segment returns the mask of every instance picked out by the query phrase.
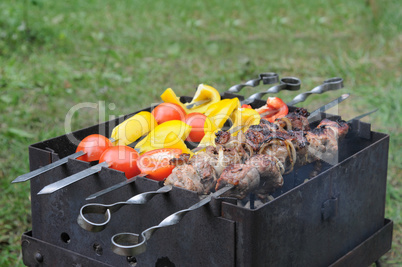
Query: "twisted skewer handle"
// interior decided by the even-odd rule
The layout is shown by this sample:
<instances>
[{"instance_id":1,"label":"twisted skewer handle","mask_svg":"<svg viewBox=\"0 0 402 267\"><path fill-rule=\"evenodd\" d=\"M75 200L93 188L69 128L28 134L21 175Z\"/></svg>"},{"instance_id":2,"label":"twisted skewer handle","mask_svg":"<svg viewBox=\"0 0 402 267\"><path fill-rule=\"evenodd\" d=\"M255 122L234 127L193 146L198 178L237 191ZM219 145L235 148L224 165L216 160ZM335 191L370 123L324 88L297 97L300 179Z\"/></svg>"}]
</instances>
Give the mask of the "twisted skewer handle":
<instances>
[{"instance_id":1,"label":"twisted skewer handle","mask_svg":"<svg viewBox=\"0 0 402 267\"><path fill-rule=\"evenodd\" d=\"M80 213L77 219L77 223L84 229L88 231L94 232L98 232L103 230L111 220L111 214L119 210L122 206L135 204L138 205L144 204L151 200L155 195L159 194L163 194L168 192L172 190L172 185L167 185L156 191L145 192L137 195L131 198L124 202L119 202L111 204L107 204L92 203L84 205L80 210ZM89 214L104 214L104 221L96 223L92 221L85 216Z\"/></svg>"},{"instance_id":2,"label":"twisted skewer handle","mask_svg":"<svg viewBox=\"0 0 402 267\"><path fill-rule=\"evenodd\" d=\"M321 94L328 91L340 89L344 87L343 84L343 79L338 77L334 77L326 80L320 85L311 90L312 91L302 93L296 96L291 102L287 103L288 106L292 106L298 103L305 101L307 97L313 94Z\"/></svg>"},{"instance_id":3,"label":"twisted skewer handle","mask_svg":"<svg viewBox=\"0 0 402 267\"><path fill-rule=\"evenodd\" d=\"M272 87L265 91L259 92L252 95L245 100L242 101L241 104L249 104L253 102L257 99L261 99L264 95L272 93L277 93L281 91L282 90L286 90L295 91L300 89L301 84L301 80L297 78L293 77L285 77L280 80L280 84Z\"/></svg>"},{"instance_id":4,"label":"twisted skewer handle","mask_svg":"<svg viewBox=\"0 0 402 267\"><path fill-rule=\"evenodd\" d=\"M145 252L146 248L146 243L151 237L154 232L158 229L174 225L179 223L184 216L189 212L197 209L203 206L211 201L212 197L217 197L232 189L235 185L229 185L219 190L214 193L209 195L205 198L197 203L186 209L181 210L167 217L156 226L151 227L145 230L141 233L142 239L139 243L139 235L134 233L120 233L115 235L111 238L112 246L112 251L118 255L127 256L134 256Z\"/></svg>"},{"instance_id":5,"label":"twisted skewer handle","mask_svg":"<svg viewBox=\"0 0 402 267\"><path fill-rule=\"evenodd\" d=\"M279 77L278 74L271 72L267 73L263 73L259 74L259 78L250 80L242 84L235 85L229 88L226 92L234 93L238 93L239 92L246 86L255 87L259 85L262 80L263 84L273 84L278 82L279 81Z\"/></svg>"}]
</instances>

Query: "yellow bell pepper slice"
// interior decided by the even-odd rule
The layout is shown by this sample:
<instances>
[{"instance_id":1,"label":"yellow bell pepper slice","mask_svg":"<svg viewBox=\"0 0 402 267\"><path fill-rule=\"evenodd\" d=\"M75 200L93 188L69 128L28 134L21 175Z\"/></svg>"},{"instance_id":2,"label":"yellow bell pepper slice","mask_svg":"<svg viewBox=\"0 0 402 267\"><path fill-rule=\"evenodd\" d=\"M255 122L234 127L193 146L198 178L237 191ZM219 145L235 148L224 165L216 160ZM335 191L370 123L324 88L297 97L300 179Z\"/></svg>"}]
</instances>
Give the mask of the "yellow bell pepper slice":
<instances>
[{"instance_id":1,"label":"yellow bell pepper slice","mask_svg":"<svg viewBox=\"0 0 402 267\"><path fill-rule=\"evenodd\" d=\"M162 100L163 101L167 103L171 103L176 104L180 106L184 109L187 114L191 111L185 107L187 106L183 104L180 100L180 99L171 88L167 88L161 96L160 96Z\"/></svg>"},{"instance_id":2,"label":"yellow bell pepper slice","mask_svg":"<svg viewBox=\"0 0 402 267\"><path fill-rule=\"evenodd\" d=\"M176 148L181 149L182 153L186 153L192 155L194 154L191 151L186 145L182 139L177 136L174 132L170 132L166 137L163 142L158 144L156 143L152 145L149 143L143 144L140 148L140 154L142 154L149 151L162 148Z\"/></svg>"},{"instance_id":3,"label":"yellow bell pepper slice","mask_svg":"<svg viewBox=\"0 0 402 267\"><path fill-rule=\"evenodd\" d=\"M195 112L204 113L211 105L220 101L221 99L220 93L213 87L205 84L200 84L198 87L193 99L190 104L196 102L204 100L209 100L208 102L194 107L189 110L189 112Z\"/></svg>"},{"instance_id":4,"label":"yellow bell pepper slice","mask_svg":"<svg viewBox=\"0 0 402 267\"><path fill-rule=\"evenodd\" d=\"M156 123L154 116L150 112L146 111L142 111L134 115L115 127L112 131L111 138L115 139L114 145L127 145L134 142L144 135L149 133L153 129L157 126L157 121Z\"/></svg>"},{"instance_id":5,"label":"yellow bell pepper slice","mask_svg":"<svg viewBox=\"0 0 402 267\"><path fill-rule=\"evenodd\" d=\"M205 134L203 138L200 142L198 147L215 146L215 142L216 134L223 126L226 121L230 119L232 112L240 107L240 102L237 97L232 99L225 99L218 102L209 106L205 113L207 117L206 121L204 125L205 130Z\"/></svg>"},{"instance_id":6,"label":"yellow bell pepper slice","mask_svg":"<svg viewBox=\"0 0 402 267\"><path fill-rule=\"evenodd\" d=\"M204 113L208 108L212 104L219 102L221 99L219 92L211 86L203 84L200 84L197 89L192 101L190 104L196 102L204 100L209 100L208 102L194 107L190 109L187 108L186 105L180 102L180 99L171 88L166 89L164 93L161 95L161 99L165 102L172 103L179 105L185 110L187 114L194 112Z\"/></svg>"},{"instance_id":7,"label":"yellow bell pepper slice","mask_svg":"<svg viewBox=\"0 0 402 267\"><path fill-rule=\"evenodd\" d=\"M240 102L238 98L235 98L231 99L225 99L218 102L209 106L205 113L205 115L209 117L212 121L215 126L219 129L221 129L226 121L230 118L230 116L234 110L240 107Z\"/></svg>"},{"instance_id":8,"label":"yellow bell pepper slice","mask_svg":"<svg viewBox=\"0 0 402 267\"><path fill-rule=\"evenodd\" d=\"M232 128L228 130L232 132L235 127L244 126L244 127L240 130L244 132L252 125L257 125L260 123L261 117L259 113L256 110L247 108L238 108L232 113L231 118L233 122ZM239 130L231 134L234 136L237 136L238 132L239 134L240 128Z\"/></svg>"},{"instance_id":9,"label":"yellow bell pepper slice","mask_svg":"<svg viewBox=\"0 0 402 267\"><path fill-rule=\"evenodd\" d=\"M135 148L139 148L141 154L143 151L142 146L147 147L154 147L159 146L168 147L174 144L173 138L166 140L166 138L170 133L174 133L176 137L182 140L186 139L190 132L192 127L181 121L177 120L172 120L163 123L154 128L148 135L135 146Z\"/></svg>"},{"instance_id":10,"label":"yellow bell pepper slice","mask_svg":"<svg viewBox=\"0 0 402 267\"><path fill-rule=\"evenodd\" d=\"M203 147L201 146L215 145L215 141L214 141L216 137L215 134L219 130L218 128L212 121L209 117L206 117L206 119L204 123L204 130L205 134L201 141L199 142L199 146Z\"/></svg>"}]
</instances>

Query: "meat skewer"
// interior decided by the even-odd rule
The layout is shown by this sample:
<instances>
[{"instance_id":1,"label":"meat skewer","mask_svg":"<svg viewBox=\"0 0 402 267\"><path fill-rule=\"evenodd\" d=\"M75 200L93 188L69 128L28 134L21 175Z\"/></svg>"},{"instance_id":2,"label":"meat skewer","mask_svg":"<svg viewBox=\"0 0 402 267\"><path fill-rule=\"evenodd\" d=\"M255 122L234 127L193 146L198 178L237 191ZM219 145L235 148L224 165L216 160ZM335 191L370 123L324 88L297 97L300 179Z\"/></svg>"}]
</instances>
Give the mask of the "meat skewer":
<instances>
[{"instance_id":1,"label":"meat skewer","mask_svg":"<svg viewBox=\"0 0 402 267\"><path fill-rule=\"evenodd\" d=\"M67 156L61 159L39 168L35 170L25 174L19 176L11 182L13 183L24 182L29 180L39 175L57 167L67 163L69 159L76 159L85 155L88 152L84 151L78 151L75 153ZM278 74L274 73L263 73L259 75L259 79L250 80L244 84L232 86L227 92L239 92L243 87L247 86L251 86L255 87L259 84L261 80L264 84L270 84L277 83L279 78L278 79ZM200 105L210 100L202 100L195 103L188 105L187 108L191 108L194 106ZM129 118L119 125L114 128L116 129L120 127L124 125L136 118L135 115L133 117ZM108 138L111 143L118 141L115 138ZM97 158L92 160L98 160ZM111 146L112 144L108 145Z\"/></svg>"},{"instance_id":2,"label":"meat skewer","mask_svg":"<svg viewBox=\"0 0 402 267\"><path fill-rule=\"evenodd\" d=\"M146 246L147 242L156 230L177 224L187 213L196 209L210 202L213 197L223 196L228 193L230 195L242 193L242 187L245 185L249 186L246 190L251 191L257 188L260 182L257 182L259 177L255 172L259 174L271 173L270 168L276 168L271 164L266 164L266 162L271 163L279 160L273 160L269 158L274 156L266 155L255 155L255 162L248 161L244 164L235 164L226 168L218 181L216 188L217 192L209 194L206 198L186 209L178 211L167 217L158 224L143 231L140 239L138 234L132 233L121 233L114 235L111 239L113 252L119 255L126 256L133 256L138 255L146 251ZM344 137L349 129L348 123L344 121L331 121L325 118L316 128L309 132L306 131L307 139L312 138L330 141L331 138ZM222 175L226 172L230 173L235 170L233 173L242 173L242 177L237 181L233 181L229 179L223 179ZM275 165L279 170L279 172L284 172L283 168L279 165ZM185 160L179 163L181 167L186 164ZM337 145L331 149L337 151ZM251 179L252 176L258 179ZM362 116L358 116L357 118L362 118ZM366 114L371 114L373 111ZM327 142L323 141L322 144Z\"/></svg>"},{"instance_id":3,"label":"meat skewer","mask_svg":"<svg viewBox=\"0 0 402 267\"><path fill-rule=\"evenodd\" d=\"M281 128L288 129L310 130L308 118L309 114L306 109L298 108L295 111L280 119L275 122L277 125L272 126L277 130ZM214 167L217 172L218 177L226 166L227 167L229 163L239 163L241 162L227 160L226 153L218 152L219 148L214 152L215 156L210 153L213 151L209 151L208 155L202 154L196 158L206 157L214 163L221 162L221 165L215 164ZM86 200L94 199L99 196L107 193L129 184L135 181L137 177L134 177L97 192L87 197ZM203 192L204 186L199 184L201 180L198 178L198 185L196 185L190 181L194 181L193 179L189 180L185 175L180 183L185 183L177 186L193 188L192 190L199 192ZM236 131L239 129L235 128L230 131L222 131L218 132L219 136L218 140L228 139L225 141L217 141L218 145L221 142L226 143L231 137L231 133ZM339 98L325 105L324 107L329 108L345 100L350 94L344 94ZM241 150L239 154L241 158L247 157L247 153L250 154L252 150L249 146L245 145ZM195 172L194 168L190 167L181 167L181 170L185 168L189 169L188 173L193 174L193 178L198 176L194 176ZM319 110L321 112L326 110L322 107L312 112L315 113ZM198 147L192 151L195 152L205 148L203 147ZM243 135L238 135L237 140L241 143L240 137ZM177 169L174 175L180 175ZM213 182L216 179L211 178ZM202 179L203 182L207 180ZM214 176L213 172L210 173Z\"/></svg>"},{"instance_id":4,"label":"meat skewer","mask_svg":"<svg viewBox=\"0 0 402 267\"><path fill-rule=\"evenodd\" d=\"M125 120L114 128L110 138L97 134L92 134L84 138L79 144L75 153L52 163L41 167L31 172L21 175L12 181L12 183L20 182L24 182L61 165L67 163L70 158L89 162L98 161L102 153L109 148L113 146L113 143L117 141L129 144L149 132L156 125L152 114L146 111L142 111ZM125 135L120 135L122 131Z\"/></svg>"},{"instance_id":5,"label":"meat skewer","mask_svg":"<svg viewBox=\"0 0 402 267\"><path fill-rule=\"evenodd\" d=\"M139 175L123 181L114 185L97 192L87 197L86 200L89 200L97 198L97 197L105 194L110 192L127 185L131 183L136 181L137 177L140 177L140 175ZM172 165L178 165L178 162L183 161L181 162L186 162L189 160L190 156L189 154L182 154L180 159L174 159L174 162L173 160ZM230 136L230 133L235 132L241 129L242 127L243 126L239 126L234 128L233 127L232 131L227 131L229 134Z\"/></svg>"},{"instance_id":6,"label":"meat skewer","mask_svg":"<svg viewBox=\"0 0 402 267\"><path fill-rule=\"evenodd\" d=\"M250 191L249 189L261 184L260 191L272 192L274 189L283 185L283 175L285 171L290 172L298 161L298 165L303 165L317 160L316 152L320 152L325 156L331 155L339 149L337 148L338 137L343 137L347 132L349 127L346 122L335 122L325 119L314 129L310 131L295 131L273 130L270 122L263 121L258 125L252 126L245 134L246 142L256 155L252 156L244 162L233 162L225 167L217 180L215 190L217 190L228 184L237 185L236 190L230 191L231 195L240 198L244 198ZM207 177L198 177L198 180L186 175L185 171L192 162L188 164L183 165L175 171L165 180L165 185L169 184L190 189L184 186L190 182L182 183L182 177L189 179L200 188L203 180ZM211 160L203 160L211 166L216 162ZM196 192L203 193L199 188Z\"/></svg>"}]
</instances>

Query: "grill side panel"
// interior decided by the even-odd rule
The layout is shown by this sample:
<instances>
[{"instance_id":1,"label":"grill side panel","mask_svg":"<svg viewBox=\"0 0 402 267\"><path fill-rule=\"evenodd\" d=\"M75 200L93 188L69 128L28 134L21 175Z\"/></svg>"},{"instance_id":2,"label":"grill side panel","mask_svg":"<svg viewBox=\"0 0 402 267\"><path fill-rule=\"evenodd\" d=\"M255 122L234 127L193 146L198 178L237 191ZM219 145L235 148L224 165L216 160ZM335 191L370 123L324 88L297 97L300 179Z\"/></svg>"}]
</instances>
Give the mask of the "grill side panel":
<instances>
[{"instance_id":1,"label":"grill side panel","mask_svg":"<svg viewBox=\"0 0 402 267\"><path fill-rule=\"evenodd\" d=\"M243 209L228 203L223 203L222 211L224 217L237 222L237 266L326 266L337 260L377 231L383 226L384 218L386 182L389 136L377 133L373 133L372 139L377 142L367 145L366 140L358 144L355 139L345 142L343 146L353 146L352 150L359 146L365 146L358 153L354 153L338 164L305 183L300 185L256 210Z\"/></svg>"}]
</instances>

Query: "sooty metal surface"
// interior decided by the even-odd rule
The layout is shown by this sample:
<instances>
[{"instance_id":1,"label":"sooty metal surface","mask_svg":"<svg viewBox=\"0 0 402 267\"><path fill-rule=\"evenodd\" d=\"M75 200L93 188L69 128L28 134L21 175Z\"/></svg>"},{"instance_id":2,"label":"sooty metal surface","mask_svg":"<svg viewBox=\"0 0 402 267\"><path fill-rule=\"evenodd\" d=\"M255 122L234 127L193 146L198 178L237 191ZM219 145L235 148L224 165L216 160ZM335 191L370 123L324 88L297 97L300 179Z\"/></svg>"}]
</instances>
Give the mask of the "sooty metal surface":
<instances>
[{"instance_id":1,"label":"sooty metal surface","mask_svg":"<svg viewBox=\"0 0 402 267\"><path fill-rule=\"evenodd\" d=\"M22 235L21 241L23 256L23 261L25 265L30 266L113 266L99 261L62 248L32 237L32 232L27 232ZM344 255L329 266L333 267L356 266L367 266L376 261L391 248L393 225L392 221L385 219L383 227L363 242ZM177 266L167 257L162 257L157 259L152 266L159 267L172 267ZM127 257L125 266L137 266L137 259L132 257ZM96 245L92 248L99 253L102 251Z\"/></svg>"},{"instance_id":2,"label":"sooty metal surface","mask_svg":"<svg viewBox=\"0 0 402 267\"><path fill-rule=\"evenodd\" d=\"M388 145L388 136L373 132L372 139L373 144L363 148L365 142L358 139L346 140L341 144L341 149L359 150L352 156L344 159L338 164L321 173L307 182L295 187L269 203L255 210L246 209L227 203L222 203L222 216L236 222L237 259L241 266L327 266L356 246L382 227L384 216Z\"/></svg>"},{"instance_id":3,"label":"sooty metal surface","mask_svg":"<svg viewBox=\"0 0 402 267\"><path fill-rule=\"evenodd\" d=\"M320 174L311 176L315 168L314 164L306 165L285 176L285 186L273 194L275 199L255 209L244 208L236 205L232 201L216 199L204 207L185 216L180 224L157 231L149 242L146 252L134 258L139 266L150 266L157 262L174 264L178 266L321 266L333 263L383 227L385 200L385 192L389 135L369 131L369 125L353 121L354 132L346 137L340 144L339 163L334 165L322 163ZM45 243L113 266L131 266L125 257L116 255L110 251L110 239L114 234L122 232L140 232L149 227L157 224L168 215L196 203L199 199L198 194L176 187L169 193L156 196L144 206L124 206L115 214L104 231L96 233L84 231L76 222L80 208L88 202L84 199L91 194L126 179L123 173L105 168L100 172L49 195L35 194L44 186L88 167L89 163L71 159L68 163L31 180L32 212L32 237ZM29 149L31 170L75 152L76 146L64 135L32 145ZM142 177L133 183L97 198L96 202L107 204L125 200L139 193L158 189L160 184ZM89 134L102 133L108 136L114 127L129 116L74 132L72 136L80 140ZM263 105L265 101L255 101L251 106L256 107Z\"/></svg>"}]
</instances>

